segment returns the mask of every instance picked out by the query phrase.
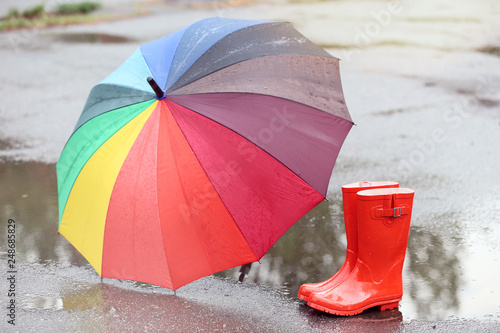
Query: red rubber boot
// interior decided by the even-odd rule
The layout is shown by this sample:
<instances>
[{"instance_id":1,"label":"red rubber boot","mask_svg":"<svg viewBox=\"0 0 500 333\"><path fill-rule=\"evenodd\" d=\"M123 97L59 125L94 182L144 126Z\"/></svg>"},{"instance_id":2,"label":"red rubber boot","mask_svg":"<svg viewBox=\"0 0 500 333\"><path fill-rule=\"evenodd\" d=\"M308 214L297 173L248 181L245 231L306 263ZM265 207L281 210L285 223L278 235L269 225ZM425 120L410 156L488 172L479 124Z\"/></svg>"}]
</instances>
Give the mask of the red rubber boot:
<instances>
[{"instance_id":1,"label":"red rubber boot","mask_svg":"<svg viewBox=\"0 0 500 333\"><path fill-rule=\"evenodd\" d=\"M357 193L362 190L382 188L396 188L400 186L397 182L387 181L382 181L372 182L366 181L353 183L342 186L345 228L347 241L347 249L345 262L338 272L330 278L322 282L316 283L308 283L304 284L299 288L298 297L305 301L309 301L309 295L313 292L318 292L328 290L342 282L350 273L356 264L358 248L358 234L357 211Z\"/></svg>"},{"instance_id":2,"label":"red rubber boot","mask_svg":"<svg viewBox=\"0 0 500 333\"><path fill-rule=\"evenodd\" d=\"M393 189L380 189L361 191L357 194L358 200L358 256L356 266L346 279L335 287L323 292L315 292L310 295L308 305L316 309L333 314L347 316L358 314L366 309L378 306L382 310L397 308L403 295L402 282L402 272L409 233L414 191L410 189L400 188Z\"/></svg>"}]
</instances>

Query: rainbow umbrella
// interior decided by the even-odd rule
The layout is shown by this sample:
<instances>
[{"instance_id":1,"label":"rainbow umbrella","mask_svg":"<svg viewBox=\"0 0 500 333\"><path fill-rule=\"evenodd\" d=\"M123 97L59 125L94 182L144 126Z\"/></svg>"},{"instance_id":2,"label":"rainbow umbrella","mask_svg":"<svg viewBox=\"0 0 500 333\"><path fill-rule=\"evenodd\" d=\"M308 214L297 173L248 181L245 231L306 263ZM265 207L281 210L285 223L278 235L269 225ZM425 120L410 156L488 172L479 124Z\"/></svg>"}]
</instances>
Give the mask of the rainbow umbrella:
<instances>
[{"instance_id":1,"label":"rainbow umbrella","mask_svg":"<svg viewBox=\"0 0 500 333\"><path fill-rule=\"evenodd\" d=\"M57 163L59 206L59 232L80 251L102 277L135 280L175 289L199 278L222 270L259 260L290 226L325 198L333 167L342 144L353 123L346 108L339 75L338 60L297 32L290 23L209 18L139 47L121 66L92 89L82 113Z\"/></svg>"}]
</instances>

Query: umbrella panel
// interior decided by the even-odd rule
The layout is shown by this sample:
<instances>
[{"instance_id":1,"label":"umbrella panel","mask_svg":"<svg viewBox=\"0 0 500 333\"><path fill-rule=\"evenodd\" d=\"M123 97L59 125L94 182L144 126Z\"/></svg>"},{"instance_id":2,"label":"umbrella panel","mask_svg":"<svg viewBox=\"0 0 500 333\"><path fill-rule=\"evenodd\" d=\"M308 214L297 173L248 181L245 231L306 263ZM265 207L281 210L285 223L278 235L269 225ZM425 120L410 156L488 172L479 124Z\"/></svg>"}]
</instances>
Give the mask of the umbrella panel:
<instances>
[{"instance_id":1,"label":"umbrella panel","mask_svg":"<svg viewBox=\"0 0 500 333\"><path fill-rule=\"evenodd\" d=\"M220 93L216 94L203 94L180 96L168 96L171 101L197 112L233 130L261 148L292 170L325 197L328 184L335 161L345 137L352 126L352 122L304 105L291 101L265 95L236 93Z\"/></svg>"},{"instance_id":2,"label":"umbrella panel","mask_svg":"<svg viewBox=\"0 0 500 333\"><path fill-rule=\"evenodd\" d=\"M342 92L339 69L339 60L332 57L322 57L306 55L282 54L255 58L239 62L205 76L189 84L169 93L169 96L179 95L225 93L234 93L259 94L277 97L297 102L329 113L347 120L351 121Z\"/></svg>"},{"instance_id":3,"label":"umbrella panel","mask_svg":"<svg viewBox=\"0 0 500 333\"><path fill-rule=\"evenodd\" d=\"M134 143L119 173L110 198L106 221L103 250L102 277L116 278L134 280L160 285L173 286L163 246L163 241L157 205L157 196L156 189L158 184L156 175L159 123L160 113L156 107L152 114Z\"/></svg>"},{"instance_id":4,"label":"umbrella panel","mask_svg":"<svg viewBox=\"0 0 500 333\"><path fill-rule=\"evenodd\" d=\"M288 168L272 156L233 131L205 117L167 100L166 102L190 145L225 205L258 259L260 259L288 228L307 212L324 199L322 195L306 183Z\"/></svg>"},{"instance_id":5,"label":"umbrella panel","mask_svg":"<svg viewBox=\"0 0 500 333\"><path fill-rule=\"evenodd\" d=\"M98 148L79 173L67 202L59 231L88 259L102 277L123 278L151 283L175 289L202 276L260 259L291 225L323 199L323 195L312 187L276 158L241 135L221 124L169 100L154 103L120 129L113 112L104 113L88 122L108 119L108 126L117 132ZM190 96L191 107L221 116L234 128L252 122L240 114L254 114L254 130L263 129L269 122L269 107L278 110L281 106L291 110L303 126L312 118L308 107L273 97L253 94L207 94ZM300 133L287 133L285 128L295 128L281 124L274 139L266 143L266 148L276 145L286 147L296 138L305 139ZM317 114L328 118L317 118L315 126L325 125L329 128L328 120L347 121L314 109ZM75 134L75 140L81 132L89 136L84 125ZM118 110L139 112L140 108L127 107ZM83 216L86 223L77 224L78 217ZM183 102L183 96L171 96ZM296 141L297 148L305 143Z\"/></svg>"},{"instance_id":6,"label":"umbrella panel","mask_svg":"<svg viewBox=\"0 0 500 333\"><path fill-rule=\"evenodd\" d=\"M124 126L106 141L90 158L80 172L74 184L67 200L59 228L59 232L83 255L100 275L102 268L102 254L104 231L109 200L114 184L124 160L147 119L154 109L156 102Z\"/></svg>"},{"instance_id":7,"label":"umbrella panel","mask_svg":"<svg viewBox=\"0 0 500 333\"><path fill-rule=\"evenodd\" d=\"M223 19L215 17L199 21L194 24L155 41L142 45L141 50L150 69L159 86L165 90L171 86L204 54L215 44L222 39L236 31L255 25L266 23L262 21Z\"/></svg>"},{"instance_id":8,"label":"umbrella panel","mask_svg":"<svg viewBox=\"0 0 500 333\"><path fill-rule=\"evenodd\" d=\"M299 218L323 199L321 195L274 158L234 132L215 122L174 103L166 100L160 102L134 143L119 173L110 199L104 237L102 268L102 276L142 281L175 289L202 276L260 259L282 234Z\"/></svg>"},{"instance_id":9,"label":"umbrella panel","mask_svg":"<svg viewBox=\"0 0 500 333\"><path fill-rule=\"evenodd\" d=\"M58 179L59 215L59 221L62 221L63 213L65 209L66 203L75 181L82 169L92 155L112 136L124 126L150 106L155 101L147 101L108 112L85 123L75 132L67 142L56 166Z\"/></svg>"},{"instance_id":10,"label":"umbrella panel","mask_svg":"<svg viewBox=\"0 0 500 333\"><path fill-rule=\"evenodd\" d=\"M167 94L179 88L205 76L231 65L242 62L249 59L272 55L291 54L333 58L330 54L313 43L293 28L292 24L285 22L268 22L266 23L251 25L241 29L237 30L214 43L212 47L199 55L195 62L179 77L174 76L171 80L172 84L167 85ZM190 49L189 40L185 43L181 40L177 49ZM171 72L180 65L173 62ZM196 50L200 49L196 46Z\"/></svg>"},{"instance_id":11,"label":"umbrella panel","mask_svg":"<svg viewBox=\"0 0 500 333\"><path fill-rule=\"evenodd\" d=\"M130 152L121 170L111 197L107 219L103 253L103 277L124 278L157 284L175 289L202 276L244 263L256 261L256 256L251 250L234 221L221 200L172 116L165 102L161 101L152 116L151 123L144 128ZM133 197L128 193L134 193Z\"/></svg>"},{"instance_id":12,"label":"umbrella panel","mask_svg":"<svg viewBox=\"0 0 500 333\"><path fill-rule=\"evenodd\" d=\"M99 84L94 87L90 93L85 106L75 127L75 131L81 126L93 118L110 111L129 106L134 106L143 102L154 100L155 95L151 93L127 87L108 84ZM114 96L114 98L110 98L107 96Z\"/></svg>"}]
</instances>

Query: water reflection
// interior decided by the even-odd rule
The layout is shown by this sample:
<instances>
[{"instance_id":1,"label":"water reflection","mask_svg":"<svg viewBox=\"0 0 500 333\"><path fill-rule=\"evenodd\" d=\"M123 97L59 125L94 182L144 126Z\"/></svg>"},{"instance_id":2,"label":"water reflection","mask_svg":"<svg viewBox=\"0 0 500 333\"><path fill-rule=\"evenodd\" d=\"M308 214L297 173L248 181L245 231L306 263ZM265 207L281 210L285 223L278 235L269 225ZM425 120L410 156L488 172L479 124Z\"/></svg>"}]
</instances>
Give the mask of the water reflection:
<instances>
[{"instance_id":1,"label":"water reflection","mask_svg":"<svg viewBox=\"0 0 500 333\"><path fill-rule=\"evenodd\" d=\"M117 287L106 283L101 284L81 286L74 290L67 291L60 300L63 310L73 312L92 311L100 315L92 316L93 322L89 323L88 331L115 332L133 332L156 331L161 326L165 331L180 332L190 332L222 330L227 331L244 331L249 328L261 327L264 331L271 330L272 326L257 318L252 318L215 306L201 304L193 300L172 294L156 293L146 285L143 291L135 289Z\"/></svg>"},{"instance_id":2,"label":"water reflection","mask_svg":"<svg viewBox=\"0 0 500 333\"><path fill-rule=\"evenodd\" d=\"M54 165L37 162L13 162L4 164L0 163L0 220L5 221L13 218L16 222L16 248L18 252L18 258L27 261L40 261L52 260L67 261L77 265L86 265L86 261L57 231L58 215L56 174ZM0 250L5 252L5 237L0 238Z\"/></svg>"},{"instance_id":3,"label":"water reflection","mask_svg":"<svg viewBox=\"0 0 500 333\"><path fill-rule=\"evenodd\" d=\"M397 332L404 331L403 320L403 314L397 309L390 310L381 312L375 309L368 309L359 315L352 317L333 316L313 309L302 303L299 308L301 314L307 317L309 327L313 329L317 329L322 332L331 331L335 332L356 333L376 333Z\"/></svg>"},{"instance_id":4,"label":"water reflection","mask_svg":"<svg viewBox=\"0 0 500 333\"><path fill-rule=\"evenodd\" d=\"M422 228L416 227L412 227L407 252L408 273L409 277L405 292L410 295L418 314L420 318L425 319L434 318L438 314L442 316L455 312L459 310L459 301L458 292L461 285L460 277L461 273L461 268L459 256L461 249L459 243L448 237L446 238L428 232Z\"/></svg>"},{"instance_id":5,"label":"water reflection","mask_svg":"<svg viewBox=\"0 0 500 333\"><path fill-rule=\"evenodd\" d=\"M47 36L51 38L56 41L67 43L121 43L134 42L134 40L127 37L102 33L74 33L67 32L63 33L52 33Z\"/></svg>"},{"instance_id":6,"label":"water reflection","mask_svg":"<svg viewBox=\"0 0 500 333\"><path fill-rule=\"evenodd\" d=\"M340 196L323 203L307 214L280 239L261 260L261 264L254 264L245 281L261 284L268 284L281 289L284 294L295 297L302 283L323 281L333 275L343 264L346 249L345 230L343 223L343 212L338 208L341 200ZM409 302L405 308L413 307L414 316L420 319L433 319L444 318L459 311L459 290L463 287L460 279L461 271L460 254L461 250L460 243L455 241L460 236L452 235L450 231L444 234L435 234L424 228L412 226L408 245L404 275L405 297L401 303ZM222 276L236 276L237 270L233 269L216 274ZM435 218L446 219L446 215ZM454 232L461 228L453 228Z\"/></svg>"},{"instance_id":7,"label":"water reflection","mask_svg":"<svg viewBox=\"0 0 500 333\"><path fill-rule=\"evenodd\" d=\"M432 231L417 224L411 228L404 273L405 294L400 308L410 319L438 319L457 314L464 315L465 295L471 292L488 296L496 287L491 283L486 285L475 283L461 270L479 257L486 262L485 256L494 256L494 253L477 253L463 245L462 234L467 234L453 216L442 215L434 218L451 227L446 230ZM299 304L296 295L301 283L322 281L330 277L342 266L345 257L346 245L340 192L310 211L280 239L258 263L254 263L243 283L254 283L271 287ZM30 162L0 164L0 220L5 221L11 218L16 220L18 258L24 262L43 261L69 262L73 265L80 266L88 265L87 261L57 232L57 191L55 167L44 163ZM66 294L63 299L64 306L77 309L100 304L98 300L101 286L95 290L75 291L76 295ZM60 307L57 300L39 299L32 302L34 307ZM497 308L493 300L477 297L476 304L481 304L487 313ZM220 277L227 277L236 282L239 277L240 267L215 274ZM318 323L322 322L322 316L306 307L300 311ZM6 252L6 238L0 237L0 251ZM328 321L328 325L335 325L342 318ZM375 320L373 312L370 317L358 320ZM473 305L467 299L468 311Z\"/></svg>"},{"instance_id":8,"label":"water reflection","mask_svg":"<svg viewBox=\"0 0 500 333\"><path fill-rule=\"evenodd\" d=\"M285 286L285 293L296 294L301 284L307 281L320 281L329 278L341 267L344 261L346 248L345 233L341 209L338 203L340 199L335 197L328 201L323 201L316 208L305 215L302 219L289 229L261 260L259 264L253 264L247 278L250 281L261 284L268 284L276 286ZM219 276L234 276L239 272L238 268L215 274Z\"/></svg>"},{"instance_id":9,"label":"water reflection","mask_svg":"<svg viewBox=\"0 0 500 333\"><path fill-rule=\"evenodd\" d=\"M28 309L41 309L45 310L49 309L54 310L59 310L63 309L63 301L61 298L47 297L41 297L43 298L28 299L21 303L21 307Z\"/></svg>"},{"instance_id":10,"label":"water reflection","mask_svg":"<svg viewBox=\"0 0 500 333\"><path fill-rule=\"evenodd\" d=\"M60 302L63 304L63 309L67 311L80 311L84 310L97 309L102 312L105 307L105 303L103 297L103 288L105 288L105 284L88 285L79 285L75 288L70 290L65 290Z\"/></svg>"}]
</instances>

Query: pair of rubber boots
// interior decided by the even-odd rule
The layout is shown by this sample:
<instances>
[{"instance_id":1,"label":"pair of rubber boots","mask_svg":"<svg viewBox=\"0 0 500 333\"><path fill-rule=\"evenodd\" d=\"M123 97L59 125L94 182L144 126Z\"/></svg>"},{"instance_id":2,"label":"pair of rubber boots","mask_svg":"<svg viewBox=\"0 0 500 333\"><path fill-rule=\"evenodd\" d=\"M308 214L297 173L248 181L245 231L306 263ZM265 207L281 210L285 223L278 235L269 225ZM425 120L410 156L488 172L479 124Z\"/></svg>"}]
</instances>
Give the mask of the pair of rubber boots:
<instances>
[{"instance_id":1,"label":"pair of rubber boots","mask_svg":"<svg viewBox=\"0 0 500 333\"><path fill-rule=\"evenodd\" d=\"M382 310L387 310L397 308L403 295L402 272L409 233L414 191L406 188L400 188L397 182L362 182L349 184L342 187L345 226L347 241L347 252L345 262L341 268L334 276L327 280L319 283L303 284L299 290L298 297L306 301L310 307L332 314L345 316L356 315L369 308L378 307Z\"/></svg>"}]
</instances>

